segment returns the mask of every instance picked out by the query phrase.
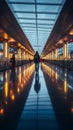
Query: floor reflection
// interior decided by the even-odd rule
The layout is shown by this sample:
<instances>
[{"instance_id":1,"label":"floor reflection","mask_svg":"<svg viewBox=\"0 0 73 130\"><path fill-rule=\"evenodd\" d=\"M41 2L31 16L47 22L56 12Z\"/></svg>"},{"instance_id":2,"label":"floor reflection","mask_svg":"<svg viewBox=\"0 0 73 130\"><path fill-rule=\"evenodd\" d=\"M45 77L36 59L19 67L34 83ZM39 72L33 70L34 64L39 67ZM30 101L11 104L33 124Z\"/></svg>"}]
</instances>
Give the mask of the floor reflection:
<instances>
[{"instance_id":1,"label":"floor reflection","mask_svg":"<svg viewBox=\"0 0 73 130\"><path fill-rule=\"evenodd\" d=\"M59 122L60 128L63 130L63 129L66 130L64 129L69 130L69 129L72 130L73 128L73 71L68 71L70 70L64 69L47 63L42 65L44 76L45 74L45 79L48 87L47 87L51 97L55 111L56 111L56 115ZM50 86L48 85L49 83L50 85Z\"/></svg>"},{"instance_id":2,"label":"floor reflection","mask_svg":"<svg viewBox=\"0 0 73 130\"><path fill-rule=\"evenodd\" d=\"M39 76L39 72L36 72L35 75L35 80L34 89L36 92L37 94L40 90L41 84L40 85Z\"/></svg>"},{"instance_id":3,"label":"floor reflection","mask_svg":"<svg viewBox=\"0 0 73 130\"><path fill-rule=\"evenodd\" d=\"M34 72L35 70L34 64L30 65L31 66L28 65L22 66L15 68L15 72L14 70L9 70L2 72L0 72L0 126L1 130L6 130L4 129L11 130L31 130L29 129L36 130L41 130L39 129L46 130L70 130L68 129L73 130L73 72L66 69L63 69L56 66L42 63L42 70L40 66L39 68L39 72ZM33 78L32 76L33 74Z\"/></svg>"},{"instance_id":4,"label":"floor reflection","mask_svg":"<svg viewBox=\"0 0 73 130\"><path fill-rule=\"evenodd\" d=\"M34 77L30 91L28 96L24 107L21 115L17 129L18 130L24 129L27 130L31 130L29 129L36 130L59 130L54 111L50 98L49 94L47 90L43 75L43 74L40 68L39 69L39 73L36 73L35 71Z\"/></svg>"},{"instance_id":5,"label":"floor reflection","mask_svg":"<svg viewBox=\"0 0 73 130\"><path fill-rule=\"evenodd\" d=\"M27 90L31 85L31 83L29 87L28 88L29 81L34 72L34 66L32 63L31 65L27 67L27 64L26 66L18 67L12 70L8 70L3 72L0 72L0 126L1 130L5 130L5 126L7 130L14 130L15 128L16 123L15 125L16 122L17 122L19 114L22 111L20 111L22 107L21 107L22 105L20 104L24 103L26 102L24 102L26 98L25 96L26 96L28 92L26 92ZM20 101L21 97L24 100ZM12 122L12 120L15 121L15 123ZM26 93L24 96L25 91Z\"/></svg>"}]
</instances>

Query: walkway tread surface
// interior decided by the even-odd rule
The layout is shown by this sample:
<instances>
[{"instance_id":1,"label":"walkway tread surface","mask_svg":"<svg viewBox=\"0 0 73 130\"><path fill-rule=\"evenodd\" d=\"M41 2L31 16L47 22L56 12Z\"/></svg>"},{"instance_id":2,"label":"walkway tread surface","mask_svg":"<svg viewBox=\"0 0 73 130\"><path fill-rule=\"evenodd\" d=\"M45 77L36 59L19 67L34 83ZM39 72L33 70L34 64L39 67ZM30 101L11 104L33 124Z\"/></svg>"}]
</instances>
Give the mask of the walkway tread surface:
<instances>
[{"instance_id":1,"label":"walkway tread surface","mask_svg":"<svg viewBox=\"0 0 73 130\"><path fill-rule=\"evenodd\" d=\"M17 130L25 129L26 130L32 130L30 129L35 130L59 130L55 114L51 101L46 85L43 74L41 69L39 69L39 73L38 74L35 72L33 81L28 97L25 105L22 112L19 122ZM39 91L36 90L39 88ZM37 78L39 79L36 79Z\"/></svg>"}]
</instances>

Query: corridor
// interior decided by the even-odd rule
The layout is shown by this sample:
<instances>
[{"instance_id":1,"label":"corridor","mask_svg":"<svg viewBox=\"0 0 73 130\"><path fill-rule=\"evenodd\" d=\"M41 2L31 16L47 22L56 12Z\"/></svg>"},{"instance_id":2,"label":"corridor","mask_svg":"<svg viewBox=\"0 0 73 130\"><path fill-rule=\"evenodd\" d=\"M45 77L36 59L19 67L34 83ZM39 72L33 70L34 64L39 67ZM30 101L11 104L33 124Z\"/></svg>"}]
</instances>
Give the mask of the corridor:
<instances>
[{"instance_id":1,"label":"corridor","mask_svg":"<svg viewBox=\"0 0 73 130\"><path fill-rule=\"evenodd\" d=\"M0 72L0 126L1 130L6 130L4 129L11 130L24 130L24 129L28 130L32 129L33 130L41 130L39 129L46 130L66 130L72 130L73 128L73 123L72 125L73 119L73 72L69 70L60 68L56 66L48 64L47 62L40 64L39 72L37 74L35 71L34 64L27 64L24 66L16 67L15 70L7 70L3 72Z\"/></svg>"},{"instance_id":2,"label":"corridor","mask_svg":"<svg viewBox=\"0 0 73 130\"><path fill-rule=\"evenodd\" d=\"M0 130L73 130L73 0L0 0ZM39 67L39 71L37 71Z\"/></svg>"}]
</instances>

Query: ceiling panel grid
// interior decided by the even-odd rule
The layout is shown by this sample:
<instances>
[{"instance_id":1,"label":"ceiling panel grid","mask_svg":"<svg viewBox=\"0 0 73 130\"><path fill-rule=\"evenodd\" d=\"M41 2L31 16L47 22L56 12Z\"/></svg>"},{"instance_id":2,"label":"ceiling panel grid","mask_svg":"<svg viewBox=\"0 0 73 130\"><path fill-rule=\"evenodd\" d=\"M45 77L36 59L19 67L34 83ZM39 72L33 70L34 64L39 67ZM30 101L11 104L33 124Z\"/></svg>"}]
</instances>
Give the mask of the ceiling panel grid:
<instances>
[{"instance_id":1,"label":"ceiling panel grid","mask_svg":"<svg viewBox=\"0 0 73 130\"><path fill-rule=\"evenodd\" d=\"M54 1L48 0L43 1L45 0L6 0L6 1L14 15L23 31L26 36L31 44L34 50L37 51L38 49L39 53L41 53L50 35L52 30L59 15L65 1L66 0L52 0Z\"/></svg>"}]
</instances>

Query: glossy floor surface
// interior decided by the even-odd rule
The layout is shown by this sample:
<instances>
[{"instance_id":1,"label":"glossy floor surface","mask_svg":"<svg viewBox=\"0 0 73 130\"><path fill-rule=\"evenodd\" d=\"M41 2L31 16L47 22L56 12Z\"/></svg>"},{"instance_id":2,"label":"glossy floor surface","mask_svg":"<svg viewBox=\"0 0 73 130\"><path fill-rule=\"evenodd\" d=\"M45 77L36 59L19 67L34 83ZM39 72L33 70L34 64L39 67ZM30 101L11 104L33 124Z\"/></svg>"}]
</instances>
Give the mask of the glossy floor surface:
<instances>
[{"instance_id":1,"label":"glossy floor surface","mask_svg":"<svg viewBox=\"0 0 73 130\"><path fill-rule=\"evenodd\" d=\"M39 72L35 72L34 64L28 65L30 64L28 64L24 66L15 68L15 70L9 70L2 72L0 72L0 129L3 130L50 130L73 130L73 71L67 70L68 69L63 69L53 65L49 65L48 63L42 63L39 68Z\"/></svg>"}]
</instances>

